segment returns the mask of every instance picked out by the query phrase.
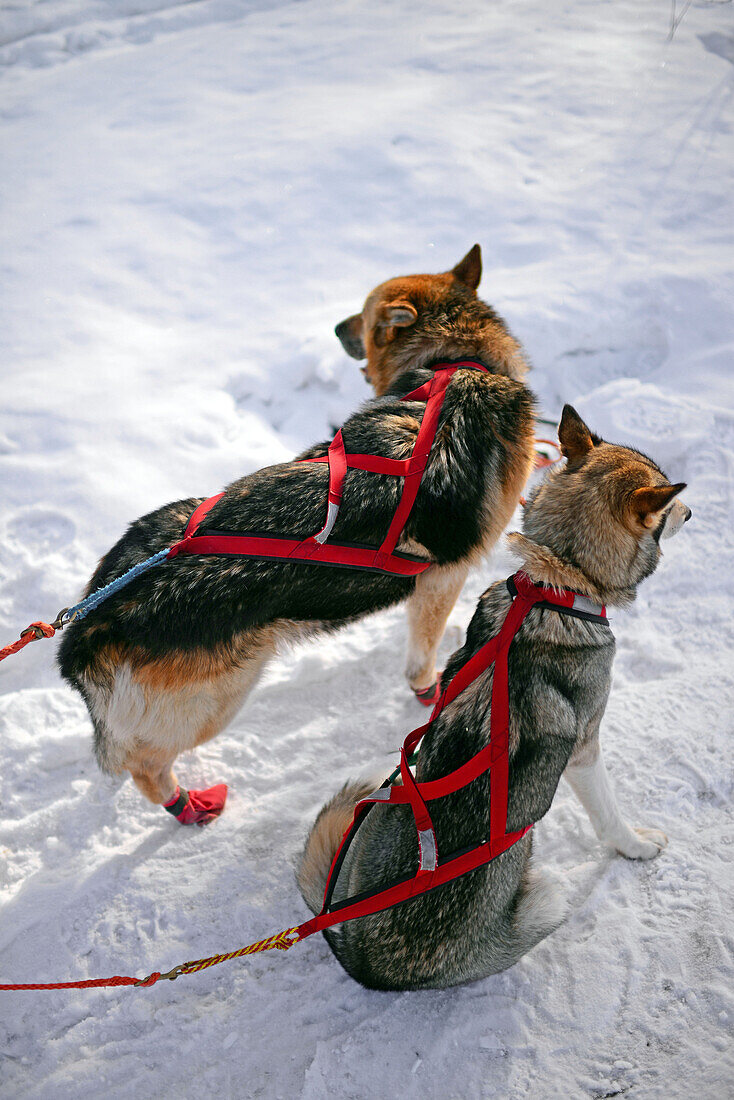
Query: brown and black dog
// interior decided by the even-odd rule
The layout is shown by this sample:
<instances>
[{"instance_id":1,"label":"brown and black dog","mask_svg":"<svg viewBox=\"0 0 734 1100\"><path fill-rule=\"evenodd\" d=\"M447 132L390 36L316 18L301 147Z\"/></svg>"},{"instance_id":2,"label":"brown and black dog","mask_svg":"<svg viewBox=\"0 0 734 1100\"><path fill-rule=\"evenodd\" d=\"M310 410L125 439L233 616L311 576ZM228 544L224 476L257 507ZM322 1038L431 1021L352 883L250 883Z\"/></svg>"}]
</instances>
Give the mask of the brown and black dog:
<instances>
[{"instance_id":1,"label":"brown and black dog","mask_svg":"<svg viewBox=\"0 0 734 1100\"><path fill-rule=\"evenodd\" d=\"M481 274L481 252L476 245L450 273L395 278L372 291L362 312L341 323L336 330L350 356L367 359L366 374L377 395L345 422L342 431L347 451L402 459L412 452L425 404L399 400L430 379L433 367L447 360L474 360L492 373L461 368L450 379L423 480L397 549L425 557L434 564L417 579L292 561L208 556L173 558L142 576L65 631L59 654L61 672L84 696L94 725L96 761L108 773L130 772L141 792L186 823L206 821L222 809L226 789L208 800L178 789L172 767L175 757L215 736L235 715L266 663L281 643L340 626L379 609L407 599L410 634L406 674L412 689L419 691L434 684L436 651L449 614L471 565L494 545L510 518L533 464L534 407L532 395L522 382L528 364L501 318L475 295ZM303 539L323 525L329 477L327 466L293 460L234 480L206 518L209 529ZM380 544L395 512L403 479L348 469L343 500L331 537L336 542ZM199 497L169 504L134 522L117 544L103 557L86 590L90 593L179 539ZM312 447L299 459L325 455L328 443Z\"/></svg>"}]
</instances>

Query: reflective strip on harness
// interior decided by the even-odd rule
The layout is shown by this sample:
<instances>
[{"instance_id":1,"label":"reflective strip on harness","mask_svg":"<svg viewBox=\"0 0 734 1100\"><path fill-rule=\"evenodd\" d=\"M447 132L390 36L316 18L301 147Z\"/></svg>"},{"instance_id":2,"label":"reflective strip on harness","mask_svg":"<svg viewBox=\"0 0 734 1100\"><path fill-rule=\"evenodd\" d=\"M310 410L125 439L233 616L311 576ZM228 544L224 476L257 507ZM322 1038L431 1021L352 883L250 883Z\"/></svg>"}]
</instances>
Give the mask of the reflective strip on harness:
<instances>
[{"instance_id":1,"label":"reflective strip on harness","mask_svg":"<svg viewBox=\"0 0 734 1100\"><path fill-rule=\"evenodd\" d=\"M395 550L414 504L435 437L447 386L456 369L469 368L491 373L486 366L472 361L437 365L429 381L402 397L400 401L424 401L426 405L410 459L398 460L375 455L347 454L340 429L330 445L327 454L304 462L329 463L329 479L326 518L323 527L315 534L305 539L291 539L278 536L234 533L210 530L199 532L207 515L224 494L219 494L201 503L189 519L183 540L173 546L167 556L210 554L261 558L267 560L292 560L322 565L373 571L405 577L416 576L428 569L432 563L423 558ZM347 468L404 478L399 501L382 544L377 547L328 542L338 515Z\"/></svg>"},{"instance_id":2,"label":"reflective strip on harness","mask_svg":"<svg viewBox=\"0 0 734 1100\"><path fill-rule=\"evenodd\" d=\"M435 870L428 875L411 877L364 898L348 898L325 909L317 916L301 925L298 930L300 939L338 924L363 916L372 915L440 887L472 871L496 858L523 837L533 826L529 826L493 842L485 841L468 851L453 855L437 865Z\"/></svg>"},{"instance_id":3,"label":"reflective strip on harness","mask_svg":"<svg viewBox=\"0 0 734 1100\"><path fill-rule=\"evenodd\" d=\"M606 607L593 601L582 594L550 588L546 590L555 592L555 600L544 598L539 601L539 606L545 609L559 610L559 604L563 605L565 614L585 620L607 622L606 615ZM525 574L519 573L507 579L506 585L510 595L514 597L518 592L517 582L519 578L525 578ZM520 583L524 585L525 581L521 579ZM534 583L526 578L528 583Z\"/></svg>"},{"instance_id":4,"label":"reflective strip on harness","mask_svg":"<svg viewBox=\"0 0 734 1100\"><path fill-rule=\"evenodd\" d=\"M581 594L574 594L573 609L577 611L581 611L593 615L605 615L605 609L603 605L599 605L595 603L587 597Z\"/></svg>"},{"instance_id":5,"label":"reflective strip on harness","mask_svg":"<svg viewBox=\"0 0 734 1100\"><path fill-rule=\"evenodd\" d=\"M333 527L337 517L339 509L339 503L334 503L331 499L328 501L327 520L322 530L313 536L314 540L320 544L324 543L327 539Z\"/></svg>"},{"instance_id":6,"label":"reflective strip on harness","mask_svg":"<svg viewBox=\"0 0 734 1100\"><path fill-rule=\"evenodd\" d=\"M347 462L341 429L339 428L328 450L327 458L329 465L329 482L327 516L325 525L318 533L313 536L314 541L320 544L324 543L328 537L333 527L337 517L342 498L342 489L347 469Z\"/></svg>"},{"instance_id":7,"label":"reflective strip on harness","mask_svg":"<svg viewBox=\"0 0 734 1100\"><path fill-rule=\"evenodd\" d=\"M427 829L423 830L418 830L418 837L420 853L419 862L419 870L433 871L436 868L438 855L437 850L437 844L435 834L432 829Z\"/></svg>"},{"instance_id":8,"label":"reflective strip on harness","mask_svg":"<svg viewBox=\"0 0 734 1100\"><path fill-rule=\"evenodd\" d=\"M499 631L466 662L443 689L428 723L409 734L401 750L400 769L401 784L383 786L356 804L353 820L343 837L329 870L321 912L299 928L299 939L346 921L379 912L439 887L493 860L526 835L532 825L507 833L509 774L509 706L508 657L511 644L527 614L536 606L550 608L564 614L577 615L607 625L603 607L592 615L585 607L575 608L576 593L535 584L521 571L506 582L513 599ZM374 893L331 902L343 860L360 826L375 803L390 805L409 804L413 812L418 837L419 864L415 874ZM489 743L450 775L418 784L408 766L408 758L442 710L494 663ZM490 835L472 848L441 859L427 803L461 789L488 771L490 778Z\"/></svg>"}]
</instances>

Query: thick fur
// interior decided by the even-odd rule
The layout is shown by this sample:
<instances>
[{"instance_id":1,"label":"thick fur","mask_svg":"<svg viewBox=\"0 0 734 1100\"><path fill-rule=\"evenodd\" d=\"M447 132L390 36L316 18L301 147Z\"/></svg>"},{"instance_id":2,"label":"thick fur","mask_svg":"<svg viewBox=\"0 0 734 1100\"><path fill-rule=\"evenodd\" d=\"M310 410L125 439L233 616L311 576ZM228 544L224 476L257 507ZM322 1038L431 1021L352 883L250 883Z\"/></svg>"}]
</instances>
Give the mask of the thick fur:
<instances>
[{"instance_id":1,"label":"thick fur","mask_svg":"<svg viewBox=\"0 0 734 1100\"><path fill-rule=\"evenodd\" d=\"M610 627L535 608L522 625L509 653L510 751L508 830L517 830L542 818L549 808L564 770L587 810L600 838L631 858L651 858L667 841L658 830L633 830L622 820L600 756L598 736L610 686L615 642ZM552 877L532 864L532 833L493 861L436 891L377 914L344 923L324 935L344 968L365 986L381 989L443 987L489 975L512 964L560 923L566 910L563 893ZM523 535L510 536L512 545L534 581L571 588L613 606L632 600L637 584L654 570L660 555L658 532L667 524L672 509L639 515L637 490L656 490L649 500L669 502L681 486L671 486L652 459L590 436L588 449L551 473L526 506ZM339 875L334 900L381 889L416 872L418 854L415 827L409 808L376 805L370 812L350 848ZM417 767L418 781L438 779L459 767L488 743L493 669L488 670L444 709L424 738ZM481 842L488 834L490 818L489 775L484 775L462 790L430 804L440 850L445 856ZM485 591L469 626L465 644L450 660L442 679L447 682L500 628L511 600L503 581ZM316 912L338 839L332 819L329 840L324 829L329 815L317 818L298 877L306 903ZM337 797L340 821L350 820L346 789ZM568 409L565 428L578 415ZM319 851L319 865L310 860Z\"/></svg>"},{"instance_id":2,"label":"thick fur","mask_svg":"<svg viewBox=\"0 0 734 1100\"><path fill-rule=\"evenodd\" d=\"M298 875L299 885L309 907L317 912L321 907L326 882L331 864L345 832L351 821L356 803L373 791L381 780L377 778L372 781L356 780L347 782L321 810L307 841L301 860Z\"/></svg>"},{"instance_id":3,"label":"thick fur","mask_svg":"<svg viewBox=\"0 0 734 1100\"><path fill-rule=\"evenodd\" d=\"M412 339L420 333L433 350L417 367L401 349L405 326L386 342L384 334L366 341L382 345L380 396L368 402L343 425L346 450L404 459L413 448L425 405L399 399L431 377L431 365L453 354L478 356L495 374L459 370L448 386L433 449L399 549L422 554L436 563L425 575L415 579L294 562L222 557L177 557L142 576L65 632L59 652L60 672L84 695L94 724L96 757L103 770L114 773L129 770L142 792L154 802L166 802L176 787L171 765L178 754L211 738L231 720L271 655L283 641L334 628L408 598L411 633L407 673L412 687L424 688L435 680L435 654L441 634L470 562L490 549L510 518L532 465L533 399L526 386L493 358L492 345L481 333L507 330L487 306L476 306L476 290L461 282L458 274L416 277L410 310ZM328 466L294 461L255 472L232 483L206 519L206 529L304 538L319 530L325 520ZM403 480L349 469L342 504L330 541L380 545L397 506ZM136 521L101 561L87 588L89 593L180 538L199 497L171 503ZM325 455L326 441L305 452L301 458ZM443 341L434 327L443 300ZM470 318L477 309L483 318L478 328ZM461 334L475 332L464 351ZM390 298L389 283L379 291ZM462 306L469 317L461 327Z\"/></svg>"}]
</instances>

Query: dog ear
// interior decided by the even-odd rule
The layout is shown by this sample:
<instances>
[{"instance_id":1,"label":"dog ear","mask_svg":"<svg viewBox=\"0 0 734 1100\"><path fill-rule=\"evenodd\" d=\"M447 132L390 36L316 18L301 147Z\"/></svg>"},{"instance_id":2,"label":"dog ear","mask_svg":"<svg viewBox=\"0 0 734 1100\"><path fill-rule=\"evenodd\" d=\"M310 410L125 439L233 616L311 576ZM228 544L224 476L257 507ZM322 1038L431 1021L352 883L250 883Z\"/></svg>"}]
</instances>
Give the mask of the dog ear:
<instances>
[{"instance_id":1,"label":"dog ear","mask_svg":"<svg viewBox=\"0 0 734 1100\"><path fill-rule=\"evenodd\" d=\"M363 323L361 313L350 317L339 323L335 328L335 332L345 350L350 357L359 360L367 358L363 340Z\"/></svg>"},{"instance_id":2,"label":"dog ear","mask_svg":"<svg viewBox=\"0 0 734 1100\"><path fill-rule=\"evenodd\" d=\"M475 292L481 280L482 270L481 250L479 244L475 244L461 261L453 268L451 272L456 279L471 290Z\"/></svg>"},{"instance_id":3,"label":"dog ear","mask_svg":"<svg viewBox=\"0 0 734 1100\"><path fill-rule=\"evenodd\" d=\"M410 326L417 320L418 313L415 307L408 300L402 300L383 305L380 310L379 317L374 333L374 339L377 346L384 347L395 338L395 329Z\"/></svg>"},{"instance_id":4,"label":"dog ear","mask_svg":"<svg viewBox=\"0 0 734 1100\"><path fill-rule=\"evenodd\" d=\"M563 408L562 415L558 430L558 435L561 453L572 464L579 461L593 449L594 443L590 430L573 407L567 404Z\"/></svg>"},{"instance_id":5,"label":"dog ear","mask_svg":"<svg viewBox=\"0 0 734 1100\"><path fill-rule=\"evenodd\" d=\"M628 508L633 520L634 524L645 530L650 530L656 527L661 513L679 493L686 489L686 483L680 483L673 485L666 485L654 487L644 487L633 491L629 497Z\"/></svg>"}]
</instances>

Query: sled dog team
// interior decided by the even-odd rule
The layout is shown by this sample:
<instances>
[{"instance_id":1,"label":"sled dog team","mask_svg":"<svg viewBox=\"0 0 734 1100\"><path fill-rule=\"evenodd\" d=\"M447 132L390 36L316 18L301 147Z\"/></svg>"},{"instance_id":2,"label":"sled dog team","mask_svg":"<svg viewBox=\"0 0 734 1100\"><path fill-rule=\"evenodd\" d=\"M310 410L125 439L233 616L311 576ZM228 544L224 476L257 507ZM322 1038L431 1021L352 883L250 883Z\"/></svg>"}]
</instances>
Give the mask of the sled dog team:
<instances>
[{"instance_id":1,"label":"sled dog team","mask_svg":"<svg viewBox=\"0 0 734 1100\"><path fill-rule=\"evenodd\" d=\"M186 792L172 770L176 756L214 737L234 716L280 644L336 628L404 600L410 625L405 677L420 701L432 704L455 675L502 627L512 600L512 584L498 580L483 593L461 646L439 679L436 668L437 645L470 567L492 550L515 510L534 463L534 397L523 381L529 364L501 317L476 295L481 276L481 251L476 244L451 272L393 278L371 291L361 312L338 324L336 332L349 356L359 360L375 395L345 422L336 440L316 444L297 458L233 481L208 510L198 531L259 536L273 552L182 554L145 574L64 632L59 653L60 672L84 696L94 728L94 753L103 772L129 773L144 796L187 824L211 821L223 809L227 786ZM564 774L582 803L599 838L630 859L651 859L667 844L665 835L654 829L629 827L620 814L599 747L599 728L608 697L615 642L602 608L626 606L659 563L661 539L675 534L692 513L677 498L685 484L672 484L652 459L632 448L602 440L566 405L557 433L565 462L551 469L523 506L522 532L508 536L524 581L573 594L580 611L562 615L548 605L532 608L513 641L508 655L509 757L506 830L521 830L544 817ZM563 921L566 905L561 882L534 864L530 831L498 857L429 893L328 929L325 939L347 972L368 987L387 989L442 987L492 974L512 964ZM420 850L411 807L374 804L339 865L333 900L369 894L415 874ZM439 711L424 735L414 774L419 785L455 772L488 744L494 672L491 666ZM298 885L309 908L318 913L329 872L356 806L376 785L350 781L325 805L311 830L298 869ZM202 500L193 498L168 504L136 521L100 562L87 587L87 594L180 539ZM486 773L430 805L440 851L459 852L490 835L490 776ZM431 445L420 432L434 376L449 367ZM338 548L378 548L401 514L394 557L338 556ZM300 558L277 548L295 541L303 549ZM318 559L326 545L337 562ZM417 454L419 474L407 469Z\"/></svg>"}]
</instances>

